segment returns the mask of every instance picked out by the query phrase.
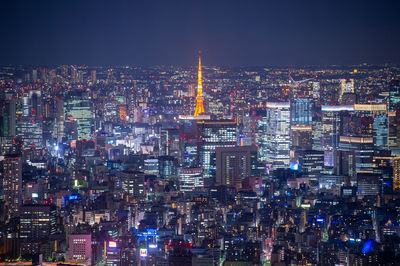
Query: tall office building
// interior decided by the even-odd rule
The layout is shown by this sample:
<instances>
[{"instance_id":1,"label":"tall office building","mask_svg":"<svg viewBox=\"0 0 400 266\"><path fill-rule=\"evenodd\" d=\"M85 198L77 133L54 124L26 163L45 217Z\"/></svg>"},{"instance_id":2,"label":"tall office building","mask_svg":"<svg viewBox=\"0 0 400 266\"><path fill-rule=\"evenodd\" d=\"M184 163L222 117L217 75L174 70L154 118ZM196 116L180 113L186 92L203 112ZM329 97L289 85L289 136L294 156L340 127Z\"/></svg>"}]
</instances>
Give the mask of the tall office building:
<instances>
[{"instance_id":1,"label":"tall office building","mask_svg":"<svg viewBox=\"0 0 400 266\"><path fill-rule=\"evenodd\" d=\"M145 196L144 183L144 173L139 171L131 170L126 170L122 172L121 171L122 187L122 188L126 196L126 200L129 201L136 201L144 198Z\"/></svg>"},{"instance_id":2,"label":"tall office building","mask_svg":"<svg viewBox=\"0 0 400 266\"><path fill-rule=\"evenodd\" d=\"M322 151L308 150L303 150L305 151L301 151L299 158L299 164L301 168L301 169L305 174L306 176L310 178L311 181L318 181L319 176L320 177L324 167L324 152Z\"/></svg>"},{"instance_id":3,"label":"tall office building","mask_svg":"<svg viewBox=\"0 0 400 266\"><path fill-rule=\"evenodd\" d=\"M198 144L198 140L197 120L191 119L180 119L179 122L179 129L178 127L179 133L179 161L182 166L186 168L195 168L199 167Z\"/></svg>"},{"instance_id":4,"label":"tall office building","mask_svg":"<svg viewBox=\"0 0 400 266\"><path fill-rule=\"evenodd\" d=\"M381 176L370 173L358 173L357 176L357 181L358 193L359 197L368 196L375 196L379 194L381 185L380 184L380 177Z\"/></svg>"},{"instance_id":5,"label":"tall office building","mask_svg":"<svg viewBox=\"0 0 400 266\"><path fill-rule=\"evenodd\" d=\"M321 95L321 93L320 82L316 81L314 81L313 83L312 81L313 94L313 98L316 103L319 103Z\"/></svg>"},{"instance_id":6,"label":"tall office building","mask_svg":"<svg viewBox=\"0 0 400 266\"><path fill-rule=\"evenodd\" d=\"M34 117L30 116L24 116L20 118L19 117L17 124L17 135L23 139L24 143L24 148L27 149L34 148L41 149L43 146L43 124L42 122L35 119Z\"/></svg>"},{"instance_id":7,"label":"tall office building","mask_svg":"<svg viewBox=\"0 0 400 266\"><path fill-rule=\"evenodd\" d=\"M313 128L312 130L313 120L314 103L312 98L293 98L290 102L290 113L291 124L290 128L291 142L291 156L290 156L292 160L298 156L296 153L301 150L311 150L313 143L312 139L313 135Z\"/></svg>"},{"instance_id":8,"label":"tall office building","mask_svg":"<svg viewBox=\"0 0 400 266\"><path fill-rule=\"evenodd\" d=\"M398 191L400 191L400 157L395 157L393 160L392 166L393 168L393 190Z\"/></svg>"},{"instance_id":9,"label":"tall office building","mask_svg":"<svg viewBox=\"0 0 400 266\"><path fill-rule=\"evenodd\" d=\"M203 188L204 186L203 173L203 169L201 168L181 168L179 172L180 190L185 192L192 191Z\"/></svg>"},{"instance_id":10,"label":"tall office building","mask_svg":"<svg viewBox=\"0 0 400 266\"><path fill-rule=\"evenodd\" d=\"M12 144L12 142L16 135L16 101L10 97L6 100L7 96L0 93L0 151L0 155L4 155L8 153Z\"/></svg>"},{"instance_id":11,"label":"tall office building","mask_svg":"<svg viewBox=\"0 0 400 266\"><path fill-rule=\"evenodd\" d=\"M64 103L63 99L57 99L56 106L56 125L55 123L57 138L57 143L61 143L64 136L64 122L65 118L64 111Z\"/></svg>"},{"instance_id":12,"label":"tall office building","mask_svg":"<svg viewBox=\"0 0 400 266\"><path fill-rule=\"evenodd\" d=\"M301 126L312 125L313 116L314 104L311 98L295 98L290 101L290 109L291 115L290 117L291 121L291 125Z\"/></svg>"},{"instance_id":13,"label":"tall office building","mask_svg":"<svg viewBox=\"0 0 400 266\"><path fill-rule=\"evenodd\" d=\"M216 174L216 147L232 147L236 146L237 142L236 131L236 122L233 120L202 120L197 122L198 132L198 148L199 160L200 164L203 169L203 174L204 178L215 178Z\"/></svg>"},{"instance_id":14,"label":"tall office building","mask_svg":"<svg viewBox=\"0 0 400 266\"><path fill-rule=\"evenodd\" d=\"M6 155L3 161L3 166L4 172L1 174L3 182L4 198L6 207L8 211L8 214L12 217L17 215L19 208L22 203L22 166L23 162L22 158L18 155L10 154L11 155Z\"/></svg>"},{"instance_id":15,"label":"tall office building","mask_svg":"<svg viewBox=\"0 0 400 266\"><path fill-rule=\"evenodd\" d=\"M315 104L314 108L312 122L312 149L315 150L321 151L323 150L322 143L323 135L322 116L321 106L316 106Z\"/></svg>"},{"instance_id":16,"label":"tall office building","mask_svg":"<svg viewBox=\"0 0 400 266\"><path fill-rule=\"evenodd\" d=\"M243 117L243 137L240 141L239 145L247 146L256 145L257 143L257 135L258 123L261 118L259 116L255 115L256 113L255 111L251 111L250 114Z\"/></svg>"},{"instance_id":17,"label":"tall office building","mask_svg":"<svg viewBox=\"0 0 400 266\"><path fill-rule=\"evenodd\" d=\"M9 99L11 100L0 100L0 115L1 113L0 120L0 137L15 137L16 133L16 105L15 100Z\"/></svg>"},{"instance_id":18,"label":"tall office building","mask_svg":"<svg viewBox=\"0 0 400 266\"><path fill-rule=\"evenodd\" d=\"M77 138L79 140L87 139L91 139L92 135L92 126L91 97L89 93L84 91L72 91L65 96L64 101L65 116L67 120L76 122ZM70 136L69 140L73 140L71 136Z\"/></svg>"},{"instance_id":19,"label":"tall office building","mask_svg":"<svg viewBox=\"0 0 400 266\"><path fill-rule=\"evenodd\" d=\"M339 95L338 99L339 103L343 103L344 97L347 94L354 94L354 79L350 79L346 80L347 79L341 79L340 82L340 86Z\"/></svg>"},{"instance_id":20,"label":"tall office building","mask_svg":"<svg viewBox=\"0 0 400 266\"><path fill-rule=\"evenodd\" d=\"M122 265L121 262L121 249L116 241L108 241L105 247L105 253L106 265L114 266L118 266Z\"/></svg>"},{"instance_id":21,"label":"tall office building","mask_svg":"<svg viewBox=\"0 0 400 266\"><path fill-rule=\"evenodd\" d=\"M51 205L42 205L36 204L34 205L24 205L20 207L20 237L23 241L30 242L42 241L48 239L49 235L54 235L56 232L56 210L55 206Z\"/></svg>"},{"instance_id":22,"label":"tall office building","mask_svg":"<svg viewBox=\"0 0 400 266\"><path fill-rule=\"evenodd\" d=\"M178 157L179 155L179 129L171 128L169 129L161 129L160 136L159 151L159 155L162 156L171 156Z\"/></svg>"},{"instance_id":23,"label":"tall office building","mask_svg":"<svg viewBox=\"0 0 400 266\"><path fill-rule=\"evenodd\" d=\"M40 149L44 146L43 139L43 126L42 103L42 98L40 90L31 90L24 93L23 97L22 110L22 116L18 118L17 123L17 135L23 139L25 149L35 148Z\"/></svg>"},{"instance_id":24,"label":"tall office building","mask_svg":"<svg viewBox=\"0 0 400 266\"><path fill-rule=\"evenodd\" d=\"M335 164L336 174L355 176L356 172L361 171L372 172L372 157L375 150L382 150L386 149L388 132L386 110L386 105L382 104L352 104L354 105L331 106L322 106L322 146L327 156L332 158L325 158L325 162L336 162L327 164ZM332 157L336 157L335 161Z\"/></svg>"},{"instance_id":25,"label":"tall office building","mask_svg":"<svg viewBox=\"0 0 400 266\"><path fill-rule=\"evenodd\" d=\"M353 106L321 106L322 114L322 146L323 150L327 151L331 151L338 148L339 143L339 139L341 127L341 111L353 111Z\"/></svg>"},{"instance_id":26,"label":"tall office building","mask_svg":"<svg viewBox=\"0 0 400 266\"><path fill-rule=\"evenodd\" d=\"M91 79L91 80L94 85L97 81L97 75L96 70L92 70L90 71Z\"/></svg>"},{"instance_id":27,"label":"tall office building","mask_svg":"<svg viewBox=\"0 0 400 266\"><path fill-rule=\"evenodd\" d=\"M216 183L223 185L234 186L238 188L242 188L242 183L245 178L257 175L257 147L253 146L240 146L236 147L216 147Z\"/></svg>"},{"instance_id":28,"label":"tall office building","mask_svg":"<svg viewBox=\"0 0 400 266\"><path fill-rule=\"evenodd\" d=\"M369 119L363 119L353 114L348 114L343 117L343 126L338 149L341 153L342 158L341 163L343 172L338 173L342 175L355 176L356 172L361 171L372 171L372 158L374 151L372 133L372 124L373 120ZM345 171L347 163L350 171ZM362 128L365 128L362 133L358 130Z\"/></svg>"},{"instance_id":29,"label":"tall office building","mask_svg":"<svg viewBox=\"0 0 400 266\"><path fill-rule=\"evenodd\" d=\"M379 111L381 112L376 112L373 116L374 121L373 122L373 140L375 149L380 150L387 150L389 147L388 143L389 137L389 129L390 125L388 125L389 122L387 112L385 111Z\"/></svg>"},{"instance_id":30,"label":"tall office building","mask_svg":"<svg viewBox=\"0 0 400 266\"><path fill-rule=\"evenodd\" d=\"M392 153L398 156L400 155L400 80L392 80L389 85L389 90L388 113L388 146L392 151Z\"/></svg>"},{"instance_id":31,"label":"tall office building","mask_svg":"<svg viewBox=\"0 0 400 266\"><path fill-rule=\"evenodd\" d=\"M399 185L398 175L395 179L396 171L396 167L398 167L398 160L400 157L390 156L390 151L381 151L375 153L373 159L373 173L379 175L382 182L382 194L392 194L396 190L395 187L396 186L398 190ZM398 168L397 171L398 173Z\"/></svg>"},{"instance_id":32,"label":"tall office building","mask_svg":"<svg viewBox=\"0 0 400 266\"><path fill-rule=\"evenodd\" d=\"M91 234L74 234L68 236L69 240L69 244L68 257L69 261L71 261L77 263L86 263L87 265L91 265L92 261L92 247Z\"/></svg>"},{"instance_id":33,"label":"tall office building","mask_svg":"<svg viewBox=\"0 0 400 266\"><path fill-rule=\"evenodd\" d=\"M117 102L113 101L111 101L105 103L102 111L103 115L103 120L106 121L113 122L117 122L119 117L119 110Z\"/></svg>"},{"instance_id":34,"label":"tall office building","mask_svg":"<svg viewBox=\"0 0 400 266\"><path fill-rule=\"evenodd\" d=\"M149 158L144 160L144 166L143 170L145 174L150 175L160 176L159 175L159 162L158 158Z\"/></svg>"},{"instance_id":35,"label":"tall office building","mask_svg":"<svg viewBox=\"0 0 400 266\"><path fill-rule=\"evenodd\" d=\"M266 106L267 107L266 120L266 130L267 152L266 161L270 168L274 169L279 168L288 168L290 159L290 105L288 102L284 102L276 103L268 102Z\"/></svg>"},{"instance_id":36,"label":"tall office building","mask_svg":"<svg viewBox=\"0 0 400 266\"><path fill-rule=\"evenodd\" d=\"M176 177L177 175L177 170L178 166L177 162L176 157L172 156L159 156L158 158L159 172L159 176L162 178L167 178Z\"/></svg>"},{"instance_id":37,"label":"tall office building","mask_svg":"<svg viewBox=\"0 0 400 266\"><path fill-rule=\"evenodd\" d=\"M266 162L267 158L267 148L268 142L267 127L268 123L266 115L266 111L265 109L262 111L258 111L256 114L260 117L257 121L256 133L255 134L256 142L255 144L258 148L258 159L263 162Z\"/></svg>"},{"instance_id":38,"label":"tall office building","mask_svg":"<svg viewBox=\"0 0 400 266\"><path fill-rule=\"evenodd\" d=\"M42 117L43 113L42 106L42 94L40 90L28 90L30 91L24 93L23 98L23 116L31 116L37 118L38 118Z\"/></svg>"},{"instance_id":39,"label":"tall office building","mask_svg":"<svg viewBox=\"0 0 400 266\"><path fill-rule=\"evenodd\" d=\"M313 145L312 136L313 131L312 130L312 126L302 126L292 125L291 128L291 150L295 152L301 150L311 150Z\"/></svg>"}]
</instances>

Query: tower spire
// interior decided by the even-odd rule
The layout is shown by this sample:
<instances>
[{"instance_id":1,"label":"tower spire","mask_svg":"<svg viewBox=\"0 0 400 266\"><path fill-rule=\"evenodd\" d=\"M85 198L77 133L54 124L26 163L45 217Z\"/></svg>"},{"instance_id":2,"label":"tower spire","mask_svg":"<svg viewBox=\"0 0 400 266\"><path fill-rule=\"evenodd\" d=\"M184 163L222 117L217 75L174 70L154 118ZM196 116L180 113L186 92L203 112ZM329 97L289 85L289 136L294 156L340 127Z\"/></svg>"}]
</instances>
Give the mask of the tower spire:
<instances>
[{"instance_id":1,"label":"tower spire","mask_svg":"<svg viewBox=\"0 0 400 266\"><path fill-rule=\"evenodd\" d=\"M197 116L205 112L204 109L203 103L202 86L202 79L201 62L201 58L199 54L199 58L198 75L198 81L197 90L196 103L196 107L195 111L194 116Z\"/></svg>"}]
</instances>

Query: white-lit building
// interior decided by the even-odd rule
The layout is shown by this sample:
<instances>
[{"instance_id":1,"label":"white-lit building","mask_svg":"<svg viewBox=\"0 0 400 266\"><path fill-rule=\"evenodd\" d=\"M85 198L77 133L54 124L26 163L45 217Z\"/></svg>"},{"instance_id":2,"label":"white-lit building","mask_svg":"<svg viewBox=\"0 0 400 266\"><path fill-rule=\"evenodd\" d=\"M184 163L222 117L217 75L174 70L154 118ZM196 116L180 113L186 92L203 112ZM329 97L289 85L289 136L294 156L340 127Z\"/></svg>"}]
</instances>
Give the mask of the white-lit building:
<instances>
[{"instance_id":1,"label":"white-lit building","mask_svg":"<svg viewBox=\"0 0 400 266\"><path fill-rule=\"evenodd\" d=\"M267 107L266 112L266 144L267 148L266 159L267 164L273 169L280 168L288 168L290 161L290 104L287 102L277 102L279 103L268 102L266 106Z\"/></svg>"},{"instance_id":2,"label":"white-lit building","mask_svg":"<svg viewBox=\"0 0 400 266\"><path fill-rule=\"evenodd\" d=\"M204 186L203 173L203 169L201 168L181 168L180 171L179 176L180 184L180 190L183 191L193 191L197 188L201 188Z\"/></svg>"},{"instance_id":3,"label":"white-lit building","mask_svg":"<svg viewBox=\"0 0 400 266\"><path fill-rule=\"evenodd\" d=\"M92 259L91 234L78 234L76 235L69 235L69 244L68 257L69 261L75 262L78 263L86 263L87 265L91 265Z\"/></svg>"}]
</instances>

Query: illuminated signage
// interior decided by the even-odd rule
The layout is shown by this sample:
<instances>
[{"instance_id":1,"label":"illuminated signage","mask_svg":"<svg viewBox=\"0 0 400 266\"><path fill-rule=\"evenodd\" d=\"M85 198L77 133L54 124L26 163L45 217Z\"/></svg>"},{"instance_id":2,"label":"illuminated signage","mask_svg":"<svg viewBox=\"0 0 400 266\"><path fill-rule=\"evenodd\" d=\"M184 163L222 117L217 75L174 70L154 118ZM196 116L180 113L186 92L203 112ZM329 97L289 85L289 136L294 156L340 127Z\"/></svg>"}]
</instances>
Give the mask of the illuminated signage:
<instances>
[{"instance_id":1,"label":"illuminated signage","mask_svg":"<svg viewBox=\"0 0 400 266\"><path fill-rule=\"evenodd\" d=\"M108 246L112 248L116 248L117 246L117 242L113 241L109 241Z\"/></svg>"},{"instance_id":2,"label":"illuminated signage","mask_svg":"<svg viewBox=\"0 0 400 266\"><path fill-rule=\"evenodd\" d=\"M38 193L32 193L32 198L38 198Z\"/></svg>"},{"instance_id":3,"label":"illuminated signage","mask_svg":"<svg viewBox=\"0 0 400 266\"><path fill-rule=\"evenodd\" d=\"M67 198L70 200L78 200L79 198L79 196L77 195L71 195Z\"/></svg>"},{"instance_id":4,"label":"illuminated signage","mask_svg":"<svg viewBox=\"0 0 400 266\"><path fill-rule=\"evenodd\" d=\"M147 249L145 248L140 248L140 257L147 257Z\"/></svg>"},{"instance_id":5,"label":"illuminated signage","mask_svg":"<svg viewBox=\"0 0 400 266\"><path fill-rule=\"evenodd\" d=\"M153 243L149 243L148 247L149 245L149 248L157 248L157 244Z\"/></svg>"},{"instance_id":6,"label":"illuminated signage","mask_svg":"<svg viewBox=\"0 0 400 266\"><path fill-rule=\"evenodd\" d=\"M369 240L363 245L362 252L364 254L366 254L370 252L373 246L373 242L370 240Z\"/></svg>"},{"instance_id":7,"label":"illuminated signage","mask_svg":"<svg viewBox=\"0 0 400 266\"><path fill-rule=\"evenodd\" d=\"M290 107L290 103L288 102L267 102L266 105L266 107L271 108L288 108Z\"/></svg>"},{"instance_id":8,"label":"illuminated signage","mask_svg":"<svg viewBox=\"0 0 400 266\"><path fill-rule=\"evenodd\" d=\"M295 171L299 170L299 166L298 162L291 162L290 165L290 169L294 171Z\"/></svg>"},{"instance_id":9,"label":"illuminated signage","mask_svg":"<svg viewBox=\"0 0 400 266\"><path fill-rule=\"evenodd\" d=\"M324 111L338 112L341 111L354 111L354 106L352 105L345 105L343 106L321 106L321 110Z\"/></svg>"}]
</instances>

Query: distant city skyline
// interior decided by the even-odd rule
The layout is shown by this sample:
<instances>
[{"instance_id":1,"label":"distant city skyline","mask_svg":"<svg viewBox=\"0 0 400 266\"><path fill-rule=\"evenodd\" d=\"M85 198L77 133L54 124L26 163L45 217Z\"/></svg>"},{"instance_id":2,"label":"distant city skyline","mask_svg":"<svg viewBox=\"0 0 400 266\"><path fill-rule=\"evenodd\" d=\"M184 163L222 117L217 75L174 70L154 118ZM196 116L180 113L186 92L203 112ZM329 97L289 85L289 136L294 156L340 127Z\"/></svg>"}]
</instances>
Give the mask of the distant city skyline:
<instances>
[{"instance_id":1,"label":"distant city skyline","mask_svg":"<svg viewBox=\"0 0 400 266\"><path fill-rule=\"evenodd\" d=\"M400 44L400 21L396 18L400 3L396 1L309 1L305 2L295 1L274 2L262 1L204 1L200 3L192 1L7 1L0 2L0 7L3 14L0 19L3 30L0 46L0 61L4 64L53 65L68 64L152 66L157 65L176 65L191 66L196 64L195 56L198 50L203 50L205 65L234 66L293 65L312 65L353 64L366 63L375 64L400 62L400 52L397 48Z\"/></svg>"},{"instance_id":2,"label":"distant city skyline","mask_svg":"<svg viewBox=\"0 0 400 266\"><path fill-rule=\"evenodd\" d=\"M14 1L4 0L0 2L1 17L0 66L0 265L129 265L210 266L257 265L270 266L293 265L400 265L400 38L399 1L343 1L179 0L114 1L70 0Z\"/></svg>"}]
</instances>

